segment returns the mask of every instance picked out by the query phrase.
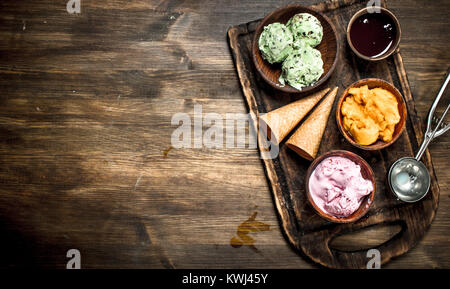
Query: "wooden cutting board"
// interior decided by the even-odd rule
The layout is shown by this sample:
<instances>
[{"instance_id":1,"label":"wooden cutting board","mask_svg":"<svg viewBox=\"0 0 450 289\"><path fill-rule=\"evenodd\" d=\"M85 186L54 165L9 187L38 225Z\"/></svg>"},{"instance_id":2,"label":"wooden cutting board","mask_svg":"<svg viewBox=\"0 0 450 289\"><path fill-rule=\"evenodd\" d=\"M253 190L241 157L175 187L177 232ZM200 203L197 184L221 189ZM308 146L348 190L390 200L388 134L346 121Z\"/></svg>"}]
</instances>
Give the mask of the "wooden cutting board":
<instances>
[{"instance_id":1,"label":"wooden cutting board","mask_svg":"<svg viewBox=\"0 0 450 289\"><path fill-rule=\"evenodd\" d=\"M274 159L262 159L266 174L269 181L280 220L285 236L293 246L316 263L332 268L365 268L368 261L367 248L351 251L333 248L329 243L336 237L380 224L395 225L401 227L400 231L387 241L374 247L380 251L382 264L397 256L404 254L422 238L435 217L439 199L439 189L430 156L428 150L421 159L430 171L431 177L431 188L426 197L419 202L410 204L399 201L389 192L386 182L387 171L392 163L399 158L406 156L414 156L423 137L421 121L417 115L414 102L400 52L382 61L371 63L356 58L346 43L345 33L348 22L355 12L365 7L367 1L356 0L326 1L311 7L329 16L335 26L339 36L340 53L338 63L334 73L322 87L339 87L338 95L335 100L335 105L340 95L348 85L360 79L372 77L383 79L392 83L401 91L407 103L408 117L404 133L391 147L378 151L366 151L358 149L346 142L338 130L335 118L335 106L329 117L327 127L319 149L319 155L331 150L340 149L352 151L364 158L372 167L375 174L377 191L374 202L366 216L355 223L347 224L339 224L331 223L320 217L308 203L305 192L305 176L310 163L300 157L281 143L278 157ZM265 113L298 99L301 95L282 93L273 89L257 74L251 58L251 44L254 31L260 20L250 22L232 27L228 30L228 40L247 105L252 117L254 127L258 127L257 119L260 113ZM386 3L382 0L382 6L386 7ZM260 143L258 148L263 149Z\"/></svg>"}]
</instances>

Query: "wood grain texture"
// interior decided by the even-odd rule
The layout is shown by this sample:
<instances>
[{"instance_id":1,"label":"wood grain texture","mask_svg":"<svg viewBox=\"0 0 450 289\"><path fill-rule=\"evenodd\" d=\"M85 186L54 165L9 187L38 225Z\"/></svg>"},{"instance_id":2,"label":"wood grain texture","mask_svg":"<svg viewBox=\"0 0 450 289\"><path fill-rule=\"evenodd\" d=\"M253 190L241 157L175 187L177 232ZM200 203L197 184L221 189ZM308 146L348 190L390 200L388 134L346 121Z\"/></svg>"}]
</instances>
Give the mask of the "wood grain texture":
<instances>
[{"instance_id":1,"label":"wood grain texture","mask_svg":"<svg viewBox=\"0 0 450 289\"><path fill-rule=\"evenodd\" d=\"M312 268L316 266L293 251L282 234L257 149L173 149L164 154L170 145L172 115L179 112L193 114L194 104L202 104L204 112L248 113L226 40L226 31L231 26L261 18L274 9L292 2L267 0L231 1L162 1L124 0L82 1L81 15L69 15L65 9L65 1L37 0L9 0L0 2L0 142L0 221L2 266L37 266L65 268L67 249L76 248L81 251L83 268ZM445 0L400 0L388 2L388 6L398 17L402 26L401 51L419 116L423 119L445 76L450 57L448 46L450 8ZM386 268L450 268L449 226L450 222L450 174L448 170L450 137L449 133L430 144L430 150L441 191L439 211L427 234L410 252L388 263ZM349 250L381 243L397 232L398 228L394 226L376 227L334 240L334 246ZM271 231L251 233L257 252L246 246L234 249L229 243L239 225L255 213L256 220L270 225ZM306 6L317 1L301 1Z\"/></svg>"}]
</instances>

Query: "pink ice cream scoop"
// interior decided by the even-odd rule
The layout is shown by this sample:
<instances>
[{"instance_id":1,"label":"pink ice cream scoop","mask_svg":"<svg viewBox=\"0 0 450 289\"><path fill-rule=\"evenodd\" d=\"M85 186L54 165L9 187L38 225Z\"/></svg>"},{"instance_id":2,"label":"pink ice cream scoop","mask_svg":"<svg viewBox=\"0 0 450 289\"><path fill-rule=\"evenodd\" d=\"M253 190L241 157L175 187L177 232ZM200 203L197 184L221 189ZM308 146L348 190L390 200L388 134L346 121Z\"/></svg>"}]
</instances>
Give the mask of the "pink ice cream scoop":
<instances>
[{"instance_id":1,"label":"pink ice cream scoop","mask_svg":"<svg viewBox=\"0 0 450 289\"><path fill-rule=\"evenodd\" d=\"M309 190L313 201L322 211L332 216L339 217L347 217L354 213L360 206L365 196L370 194L374 189L371 181L363 178L361 174L361 170L360 166L351 160L343 157L332 156L323 160L315 169L311 175L309 181Z\"/></svg>"}]
</instances>

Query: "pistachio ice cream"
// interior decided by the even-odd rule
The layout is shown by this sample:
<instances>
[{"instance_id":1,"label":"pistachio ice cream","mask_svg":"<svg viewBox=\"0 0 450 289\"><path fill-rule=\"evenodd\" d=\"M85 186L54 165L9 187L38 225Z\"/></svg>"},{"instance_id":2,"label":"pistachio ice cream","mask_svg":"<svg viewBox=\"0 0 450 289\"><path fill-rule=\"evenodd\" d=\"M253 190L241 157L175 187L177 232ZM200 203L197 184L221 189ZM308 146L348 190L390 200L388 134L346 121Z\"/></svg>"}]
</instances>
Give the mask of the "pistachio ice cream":
<instances>
[{"instance_id":1,"label":"pistachio ice cream","mask_svg":"<svg viewBox=\"0 0 450 289\"><path fill-rule=\"evenodd\" d=\"M292 33L295 40L302 40L309 45L313 47L317 46L322 41L323 33L323 28L319 20L314 16L308 13L298 13L289 20L286 25Z\"/></svg>"},{"instance_id":2,"label":"pistachio ice cream","mask_svg":"<svg viewBox=\"0 0 450 289\"><path fill-rule=\"evenodd\" d=\"M308 45L302 41L296 41L294 45L295 51L286 58L282 65L282 72L278 81L283 85L287 82L288 84L297 89L300 90L304 87L312 85L317 82L324 71L323 68L323 63L320 51Z\"/></svg>"},{"instance_id":3,"label":"pistachio ice cream","mask_svg":"<svg viewBox=\"0 0 450 289\"><path fill-rule=\"evenodd\" d=\"M293 45L293 36L290 30L283 24L276 22L265 26L260 36L258 43L259 48L262 54L262 57L266 60L271 64L281 62L286 59L293 50L292 43Z\"/></svg>"},{"instance_id":4,"label":"pistachio ice cream","mask_svg":"<svg viewBox=\"0 0 450 289\"><path fill-rule=\"evenodd\" d=\"M323 63L320 51L314 48L321 43L323 35L323 29L319 20L314 16L308 13L299 13L290 18L286 25L276 22L265 26L258 40L258 46L263 58L271 64L283 62L281 66L282 70L279 81L283 87L286 83L299 90L305 87L313 85L318 81L323 73Z\"/></svg>"}]
</instances>

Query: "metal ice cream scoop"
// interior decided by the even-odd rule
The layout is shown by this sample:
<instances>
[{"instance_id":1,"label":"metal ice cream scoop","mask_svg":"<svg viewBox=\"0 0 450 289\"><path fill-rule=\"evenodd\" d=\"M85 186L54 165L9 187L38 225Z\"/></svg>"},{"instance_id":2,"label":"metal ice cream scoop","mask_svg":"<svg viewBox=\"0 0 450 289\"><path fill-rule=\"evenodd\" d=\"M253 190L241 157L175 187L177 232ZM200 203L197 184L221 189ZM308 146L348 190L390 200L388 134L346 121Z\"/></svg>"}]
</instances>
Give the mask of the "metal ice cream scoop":
<instances>
[{"instance_id":1,"label":"metal ice cream scoop","mask_svg":"<svg viewBox=\"0 0 450 289\"><path fill-rule=\"evenodd\" d=\"M388 182L391 190L398 199L407 202L416 202L426 196L430 186L430 175L428 170L424 164L420 160L430 142L435 138L443 134L450 129L450 124L442 123L450 107L449 103L446 109L440 118L440 120L433 116L439 101L445 90L450 79L450 74L447 74L446 80L444 82L429 111L427 122L427 129L424 136L424 139L415 157L405 157L394 162L389 171L388 176ZM437 122L436 127L432 130L432 125Z\"/></svg>"}]
</instances>

